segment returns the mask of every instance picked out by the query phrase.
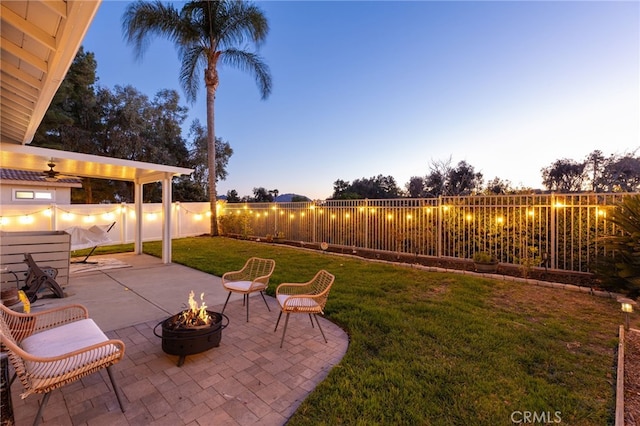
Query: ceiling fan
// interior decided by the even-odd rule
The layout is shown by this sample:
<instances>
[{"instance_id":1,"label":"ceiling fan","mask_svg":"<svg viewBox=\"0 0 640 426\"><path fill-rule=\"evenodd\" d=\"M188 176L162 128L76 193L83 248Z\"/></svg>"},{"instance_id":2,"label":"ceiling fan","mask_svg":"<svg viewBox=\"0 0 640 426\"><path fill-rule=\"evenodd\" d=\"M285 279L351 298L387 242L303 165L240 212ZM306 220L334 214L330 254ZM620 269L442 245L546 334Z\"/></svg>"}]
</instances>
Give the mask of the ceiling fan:
<instances>
[{"instance_id":1,"label":"ceiling fan","mask_svg":"<svg viewBox=\"0 0 640 426\"><path fill-rule=\"evenodd\" d=\"M47 164L49 170L42 171L42 178L49 182L56 182L62 179L81 179L76 176L70 176L62 174L58 171L54 169L56 165L53 159L50 159Z\"/></svg>"}]
</instances>

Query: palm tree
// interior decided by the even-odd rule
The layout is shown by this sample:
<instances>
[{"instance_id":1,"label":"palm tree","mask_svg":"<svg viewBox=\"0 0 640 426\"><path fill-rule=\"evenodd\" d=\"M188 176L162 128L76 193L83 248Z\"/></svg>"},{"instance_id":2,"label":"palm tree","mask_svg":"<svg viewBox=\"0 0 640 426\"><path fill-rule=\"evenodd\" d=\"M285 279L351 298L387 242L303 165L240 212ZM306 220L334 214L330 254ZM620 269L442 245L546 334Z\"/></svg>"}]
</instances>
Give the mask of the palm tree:
<instances>
[{"instance_id":1,"label":"palm tree","mask_svg":"<svg viewBox=\"0 0 640 426\"><path fill-rule=\"evenodd\" d=\"M214 119L214 101L219 82L218 65L229 65L253 73L263 99L267 98L271 91L271 78L268 67L257 54L238 48L248 41L252 41L257 48L266 38L269 28L265 15L258 7L250 3L234 0L189 1L179 11L170 4L165 5L161 1L145 2L140 0L129 5L123 16L123 28L126 40L133 45L136 57L141 58L153 35L164 36L175 44L181 59L180 82L188 101L195 101L200 82L199 73L203 71L207 94L208 181L208 188L211 213L211 236L218 236L216 201L215 134Z\"/></svg>"}]
</instances>

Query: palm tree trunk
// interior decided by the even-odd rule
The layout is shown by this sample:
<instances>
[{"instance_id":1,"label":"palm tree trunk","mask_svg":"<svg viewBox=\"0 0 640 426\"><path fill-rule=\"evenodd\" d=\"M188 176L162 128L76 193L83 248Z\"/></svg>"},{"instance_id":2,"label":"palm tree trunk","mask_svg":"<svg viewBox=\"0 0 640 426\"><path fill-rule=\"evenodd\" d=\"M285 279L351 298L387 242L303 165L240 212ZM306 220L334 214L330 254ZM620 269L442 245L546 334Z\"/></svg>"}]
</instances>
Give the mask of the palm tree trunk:
<instances>
[{"instance_id":1,"label":"palm tree trunk","mask_svg":"<svg viewBox=\"0 0 640 426\"><path fill-rule=\"evenodd\" d=\"M215 139L214 116L214 104L216 87L207 85L207 98L206 102L207 108L207 128L208 150L208 168L209 172L208 177L208 184L210 208L211 213L210 220L210 232L211 236L218 236L217 205L216 178L216 158Z\"/></svg>"}]
</instances>

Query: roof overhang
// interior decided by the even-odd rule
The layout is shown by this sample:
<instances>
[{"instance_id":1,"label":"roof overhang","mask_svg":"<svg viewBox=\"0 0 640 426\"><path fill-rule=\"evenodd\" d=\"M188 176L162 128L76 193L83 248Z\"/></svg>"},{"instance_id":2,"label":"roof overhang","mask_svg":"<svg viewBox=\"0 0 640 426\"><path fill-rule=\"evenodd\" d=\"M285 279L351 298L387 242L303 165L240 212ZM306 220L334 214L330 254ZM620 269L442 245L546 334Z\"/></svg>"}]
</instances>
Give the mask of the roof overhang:
<instances>
[{"instance_id":1,"label":"roof overhang","mask_svg":"<svg viewBox=\"0 0 640 426\"><path fill-rule=\"evenodd\" d=\"M4 167L41 172L47 169L46 163L53 159L56 165L55 169L64 175L131 181L142 184L159 181L175 176L192 174L192 169L155 164L86 154L35 147L27 145L8 144L2 143L0 147L0 164Z\"/></svg>"},{"instance_id":2,"label":"roof overhang","mask_svg":"<svg viewBox=\"0 0 640 426\"><path fill-rule=\"evenodd\" d=\"M5 143L26 144L31 142L36 131L54 96L65 76L99 7L101 0L82 1L78 0L23 0L21 1L1 1L0 6L0 46L1 50L0 63L1 74L0 79L0 142Z\"/></svg>"},{"instance_id":3,"label":"roof overhang","mask_svg":"<svg viewBox=\"0 0 640 426\"><path fill-rule=\"evenodd\" d=\"M56 170L67 175L131 181L142 184L162 180L168 177L193 173L190 169L34 147L29 145L51 102L66 74L100 5L102 0L20 0L0 2L0 167L42 172L47 169L47 162L52 158L56 164Z\"/></svg>"}]
</instances>

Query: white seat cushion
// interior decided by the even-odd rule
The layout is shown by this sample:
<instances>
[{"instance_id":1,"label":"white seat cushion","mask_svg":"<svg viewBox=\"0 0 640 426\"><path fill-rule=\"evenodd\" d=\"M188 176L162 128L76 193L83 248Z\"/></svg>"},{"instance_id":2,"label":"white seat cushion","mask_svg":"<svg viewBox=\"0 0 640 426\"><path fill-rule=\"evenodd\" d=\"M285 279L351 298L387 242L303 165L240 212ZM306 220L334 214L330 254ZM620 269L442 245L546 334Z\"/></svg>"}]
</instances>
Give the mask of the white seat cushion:
<instances>
[{"instance_id":1,"label":"white seat cushion","mask_svg":"<svg viewBox=\"0 0 640 426\"><path fill-rule=\"evenodd\" d=\"M233 281L231 282L225 282L224 286L229 290L233 291L246 292L250 290L252 283L251 281ZM258 291L263 290L267 287L262 283L255 283L253 291Z\"/></svg>"},{"instance_id":2,"label":"white seat cushion","mask_svg":"<svg viewBox=\"0 0 640 426\"><path fill-rule=\"evenodd\" d=\"M21 342L21 348L32 355L42 357L52 357L61 355L99 343L109 340L99 327L95 323L92 319L84 319L57 327L29 336Z\"/></svg>"},{"instance_id":3,"label":"white seat cushion","mask_svg":"<svg viewBox=\"0 0 640 426\"><path fill-rule=\"evenodd\" d=\"M296 297L291 295L277 294L277 299L280 305L284 307L287 300L291 298L296 298L286 307L296 307L305 308L305 310L314 310L321 311L319 304L314 300L310 298L302 297Z\"/></svg>"},{"instance_id":4,"label":"white seat cushion","mask_svg":"<svg viewBox=\"0 0 640 426\"><path fill-rule=\"evenodd\" d=\"M88 347L92 345L104 342L109 340L99 327L90 319L86 319L67 324L32 335L22 341L21 346L26 352L39 357L51 357L62 356L68 353ZM55 382L55 378L59 378L80 368L85 367L119 352L119 348L114 345L108 345L98 350L93 350L82 355L49 363L26 361L25 365L30 377L32 389L49 386Z\"/></svg>"}]
</instances>

